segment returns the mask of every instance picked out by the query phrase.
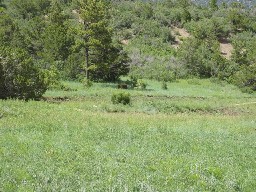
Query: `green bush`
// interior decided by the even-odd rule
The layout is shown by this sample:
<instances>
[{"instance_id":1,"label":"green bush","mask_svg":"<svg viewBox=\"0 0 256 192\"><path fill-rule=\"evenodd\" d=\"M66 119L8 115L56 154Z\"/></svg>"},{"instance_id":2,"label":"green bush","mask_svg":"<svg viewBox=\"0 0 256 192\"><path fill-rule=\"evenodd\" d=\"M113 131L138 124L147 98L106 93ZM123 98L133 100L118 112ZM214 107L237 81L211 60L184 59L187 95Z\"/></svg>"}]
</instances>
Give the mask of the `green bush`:
<instances>
[{"instance_id":1,"label":"green bush","mask_svg":"<svg viewBox=\"0 0 256 192\"><path fill-rule=\"evenodd\" d=\"M200 77L205 78L218 76L218 74L227 66L223 65L227 62L226 61L221 55L219 48L219 42L215 40L210 40L206 41L194 38L189 38L181 45L178 51L178 57L180 60L180 62L183 62L186 68L188 73L187 76L191 75Z\"/></svg>"},{"instance_id":2,"label":"green bush","mask_svg":"<svg viewBox=\"0 0 256 192\"><path fill-rule=\"evenodd\" d=\"M147 84L147 83L141 79L139 79L136 86L140 89L144 90L145 88L146 90Z\"/></svg>"},{"instance_id":3,"label":"green bush","mask_svg":"<svg viewBox=\"0 0 256 192\"><path fill-rule=\"evenodd\" d=\"M238 86L243 92L247 92L250 93L254 91L256 91L256 64L252 64L254 65L245 66L241 66L241 69L237 72L231 77L231 82Z\"/></svg>"},{"instance_id":4,"label":"green bush","mask_svg":"<svg viewBox=\"0 0 256 192\"><path fill-rule=\"evenodd\" d=\"M136 86L138 82L138 79L134 76L130 76L130 79L125 82L129 85L130 85L131 88L137 87Z\"/></svg>"},{"instance_id":5,"label":"green bush","mask_svg":"<svg viewBox=\"0 0 256 192\"><path fill-rule=\"evenodd\" d=\"M163 90L167 90L168 88L167 84L164 80L162 83L162 88Z\"/></svg>"},{"instance_id":6,"label":"green bush","mask_svg":"<svg viewBox=\"0 0 256 192\"><path fill-rule=\"evenodd\" d=\"M45 92L51 81L51 74L49 71L43 70L36 66L33 60L24 50L20 49L14 49L4 47L0 47L0 99L10 98L29 99L37 99L41 97Z\"/></svg>"},{"instance_id":7,"label":"green bush","mask_svg":"<svg viewBox=\"0 0 256 192\"><path fill-rule=\"evenodd\" d=\"M232 55L232 60L240 65L250 65L255 63L256 61L256 48L255 50L256 44L256 37L254 33L250 32L242 32L232 37L232 44L234 48Z\"/></svg>"},{"instance_id":8,"label":"green bush","mask_svg":"<svg viewBox=\"0 0 256 192\"><path fill-rule=\"evenodd\" d=\"M122 92L120 93L114 93L111 98L112 103L115 104L121 104L125 105L130 104L131 98L130 100L130 95L131 94Z\"/></svg>"},{"instance_id":9,"label":"green bush","mask_svg":"<svg viewBox=\"0 0 256 192\"><path fill-rule=\"evenodd\" d=\"M87 88L89 88L93 86L93 83L90 79L84 78L82 81L83 86Z\"/></svg>"}]
</instances>

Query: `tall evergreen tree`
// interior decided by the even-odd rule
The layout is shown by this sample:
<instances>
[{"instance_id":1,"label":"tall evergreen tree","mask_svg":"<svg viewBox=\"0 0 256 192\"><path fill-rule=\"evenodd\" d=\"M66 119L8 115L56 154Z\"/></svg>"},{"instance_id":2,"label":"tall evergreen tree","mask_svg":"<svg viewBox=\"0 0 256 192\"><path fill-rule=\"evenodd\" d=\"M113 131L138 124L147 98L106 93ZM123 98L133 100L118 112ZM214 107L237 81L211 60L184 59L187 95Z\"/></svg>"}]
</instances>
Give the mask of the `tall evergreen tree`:
<instances>
[{"instance_id":1,"label":"tall evergreen tree","mask_svg":"<svg viewBox=\"0 0 256 192\"><path fill-rule=\"evenodd\" d=\"M108 7L104 0L82 0L78 2L80 7L79 14L80 12L80 18L82 22L82 29L81 33L83 36L83 46L85 50L85 62L86 78L89 79L89 69L96 68L105 61L99 61L100 57L93 61L90 57L92 55L101 55L102 51L106 50L111 43L111 34L107 24L107 11Z\"/></svg>"},{"instance_id":2,"label":"tall evergreen tree","mask_svg":"<svg viewBox=\"0 0 256 192\"><path fill-rule=\"evenodd\" d=\"M43 33L42 38L43 49L42 53L46 60L55 61L62 61L66 60L69 55L69 51L72 43L72 39L69 38L67 31L68 31L68 27L65 22L68 18L68 16L63 13L63 10L62 5L59 0L54 0L51 5L50 12L48 15L48 19L47 20L45 29Z\"/></svg>"},{"instance_id":3,"label":"tall evergreen tree","mask_svg":"<svg viewBox=\"0 0 256 192\"><path fill-rule=\"evenodd\" d=\"M84 49L85 64L86 78L95 80L100 81L115 81L119 76L127 73L128 69L126 65L128 58L127 54L122 50L122 47L115 46L112 41L112 32L108 25L108 13L109 5L107 1L101 0L80 0L79 5L80 9L78 10L80 23L80 27L77 31L80 47Z\"/></svg>"}]
</instances>

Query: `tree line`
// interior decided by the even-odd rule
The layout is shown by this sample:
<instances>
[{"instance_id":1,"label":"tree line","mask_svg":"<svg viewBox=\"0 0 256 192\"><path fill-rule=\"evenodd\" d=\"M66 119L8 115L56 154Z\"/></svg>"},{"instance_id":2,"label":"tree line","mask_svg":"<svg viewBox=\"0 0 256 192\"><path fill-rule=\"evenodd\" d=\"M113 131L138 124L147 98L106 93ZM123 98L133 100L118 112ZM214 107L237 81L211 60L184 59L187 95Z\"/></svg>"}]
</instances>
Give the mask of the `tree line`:
<instances>
[{"instance_id":1,"label":"tree line","mask_svg":"<svg viewBox=\"0 0 256 192\"><path fill-rule=\"evenodd\" d=\"M129 59L126 53L119 42L114 40L112 37L113 32L109 25L110 13L110 3L102 0L79 0L75 1L63 0L30 0L26 1L20 0L1 1L0 34L0 98L5 98L14 97L27 99L41 97L47 88L57 85L60 79L67 79L71 80L87 78L88 80L101 81L116 81L120 75L125 75L128 71L127 63Z\"/></svg>"},{"instance_id":2,"label":"tree line","mask_svg":"<svg viewBox=\"0 0 256 192\"><path fill-rule=\"evenodd\" d=\"M246 91L251 92L256 90L256 16L254 7L249 8L240 3L219 3L215 0L209 0L206 6L197 5L189 0L164 0L160 1L122 0L0 0L0 98L6 98L13 97L25 99L32 98L40 98L46 90L52 87L59 87L59 79L94 81L117 81L121 75L128 75L134 78L146 78L164 81L171 81L181 78L215 78L233 83ZM173 32L174 27L186 29L192 36L183 40L178 49L173 48L176 42ZM219 42L223 39L232 44L233 48L232 57L227 60L222 54L219 48Z\"/></svg>"},{"instance_id":3,"label":"tree line","mask_svg":"<svg viewBox=\"0 0 256 192\"><path fill-rule=\"evenodd\" d=\"M154 79L162 81L174 81L180 78L211 78L232 83L238 86L245 92L252 92L256 90L256 22L255 6L248 7L236 1L229 3L213 0L208 0L202 5L196 4L189 0L136 1L114 1L116 9L113 13L113 18L110 23L114 29L116 38L125 40L130 43L125 46L131 59L130 66L130 75L140 78L145 78ZM226 58L220 50L220 43L224 43L231 44L233 48L231 58ZM179 32L174 32L175 28L183 29L190 33L190 38L183 38ZM177 35L181 42L176 50L175 48Z\"/></svg>"}]
</instances>

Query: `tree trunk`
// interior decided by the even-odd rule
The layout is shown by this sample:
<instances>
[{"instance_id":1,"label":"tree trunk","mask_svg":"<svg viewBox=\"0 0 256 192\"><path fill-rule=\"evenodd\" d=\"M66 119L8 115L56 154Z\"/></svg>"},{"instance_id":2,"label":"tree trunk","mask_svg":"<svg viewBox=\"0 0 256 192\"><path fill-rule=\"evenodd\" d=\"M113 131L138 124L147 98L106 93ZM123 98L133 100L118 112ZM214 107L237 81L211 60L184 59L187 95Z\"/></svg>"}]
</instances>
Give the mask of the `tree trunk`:
<instances>
[{"instance_id":1,"label":"tree trunk","mask_svg":"<svg viewBox=\"0 0 256 192\"><path fill-rule=\"evenodd\" d=\"M84 40L87 45L85 48L85 60L86 74L86 78L88 81L89 77L89 46L88 44L89 38L87 34L84 38ZM86 31L88 28L88 23L87 25L86 21L84 21L84 30Z\"/></svg>"},{"instance_id":2,"label":"tree trunk","mask_svg":"<svg viewBox=\"0 0 256 192\"><path fill-rule=\"evenodd\" d=\"M85 56L86 70L86 78L88 81L89 77L89 49L87 46L85 49Z\"/></svg>"}]
</instances>

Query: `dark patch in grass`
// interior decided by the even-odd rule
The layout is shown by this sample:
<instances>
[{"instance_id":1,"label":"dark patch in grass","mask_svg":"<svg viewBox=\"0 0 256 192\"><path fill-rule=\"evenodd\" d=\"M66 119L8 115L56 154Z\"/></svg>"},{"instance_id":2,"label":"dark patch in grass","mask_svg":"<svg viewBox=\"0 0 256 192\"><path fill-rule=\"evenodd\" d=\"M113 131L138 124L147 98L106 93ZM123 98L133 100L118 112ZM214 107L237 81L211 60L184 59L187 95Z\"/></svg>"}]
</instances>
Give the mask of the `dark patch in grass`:
<instances>
[{"instance_id":1,"label":"dark patch in grass","mask_svg":"<svg viewBox=\"0 0 256 192\"><path fill-rule=\"evenodd\" d=\"M66 102L71 100L71 98L65 96L63 97L43 97L42 100L50 103L59 103Z\"/></svg>"}]
</instances>

